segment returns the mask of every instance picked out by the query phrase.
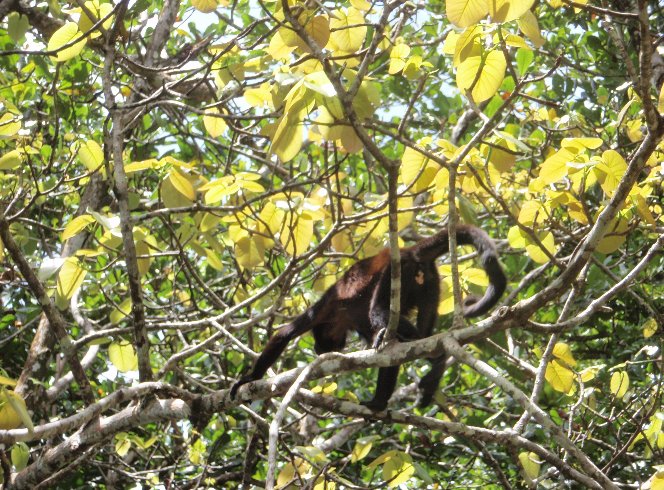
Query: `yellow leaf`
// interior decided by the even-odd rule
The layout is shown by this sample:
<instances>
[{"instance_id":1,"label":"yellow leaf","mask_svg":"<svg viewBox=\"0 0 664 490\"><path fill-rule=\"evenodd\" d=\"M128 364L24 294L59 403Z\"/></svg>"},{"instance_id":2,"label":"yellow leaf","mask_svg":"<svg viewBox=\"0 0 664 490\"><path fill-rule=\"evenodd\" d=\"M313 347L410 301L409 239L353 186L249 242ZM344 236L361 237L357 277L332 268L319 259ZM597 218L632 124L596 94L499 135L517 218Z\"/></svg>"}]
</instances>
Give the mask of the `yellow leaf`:
<instances>
[{"instance_id":1,"label":"yellow leaf","mask_svg":"<svg viewBox=\"0 0 664 490\"><path fill-rule=\"evenodd\" d=\"M169 173L168 177L170 182L177 191L182 195L191 201L195 200L195 191L193 186L189 180L182 174L174 168L172 168Z\"/></svg>"},{"instance_id":2,"label":"yellow leaf","mask_svg":"<svg viewBox=\"0 0 664 490\"><path fill-rule=\"evenodd\" d=\"M58 62L64 62L78 55L86 44L87 38L83 37L81 40L70 46L65 48L63 47L74 41L82 37L82 33L80 32L77 24L73 22L67 22L60 28L54 32L49 41L47 47L47 51L57 51L57 54L50 56Z\"/></svg>"},{"instance_id":3,"label":"yellow leaf","mask_svg":"<svg viewBox=\"0 0 664 490\"><path fill-rule=\"evenodd\" d=\"M250 106L255 107L260 107L267 106L272 107L272 97L271 88L269 84L266 82L257 88L249 88L245 90L244 95L244 99Z\"/></svg>"},{"instance_id":4,"label":"yellow leaf","mask_svg":"<svg viewBox=\"0 0 664 490\"><path fill-rule=\"evenodd\" d=\"M309 18L304 13L300 18L300 23L319 48L322 49L326 47L330 38L330 21L327 16L321 15ZM310 52L311 50L304 40L298 36L294 30L286 28L281 28L280 30L283 41L288 46L298 47L306 52Z\"/></svg>"},{"instance_id":5,"label":"yellow leaf","mask_svg":"<svg viewBox=\"0 0 664 490\"><path fill-rule=\"evenodd\" d=\"M351 6L347 11L341 10L334 11L330 23L330 27L331 33L328 47L333 51L341 51L347 53L354 53L362 48L367 32L367 28L365 18L361 11Z\"/></svg>"},{"instance_id":6,"label":"yellow leaf","mask_svg":"<svg viewBox=\"0 0 664 490\"><path fill-rule=\"evenodd\" d=\"M483 287L487 287L489 284L489 279L487 275L483 269L473 267L469 267L461 273L464 282L477 285Z\"/></svg>"},{"instance_id":7,"label":"yellow leaf","mask_svg":"<svg viewBox=\"0 0 664 490\"><path fill-rule=\"evenodd\" d=\"M295 255L304 253L309 248L313 234L313 220L306 214L304 213L300 215L292 226L288 226L281 232L280 239L286 250L291 255Z\"/></svg>"},{"instance_id":8,"label":"yellow leaf","mask_svg":"<svg viewBox=\"0 0 664 490\"><path fill-rule=\"evenodd\" d=\"M448 19L455 25L459 27L468 27L476 23L487 15L489 11L488 0L446 0L446 11Z\"/></svg>"},{"instance_id":9,"label":"yellow leaf","mask_svg":"<svg viewBox=\"0 0 664 490\"><path fill-rule=\"evenodd\" d=\"M372 447L373 439L370 435L369 437L365 438L358 439L352 451L351 456L351 462L354 463L362 459L368 455Z\"/></svg>"},{"instance_id":10,"label":"yellow leaf","mask_svg":"<svg viewBox=\"0 0 664 490\"><path fill-rule=\"evenodd\" d=\"M554 347L552 354L557 358L565 362L567 366L572 367L576 366L577 362L574 358L569 345L563 342L557 342Z\"/></svg>"},{"instance_id":11,"label":"yellow leaf","mask_svg":"<svg viewBox=\"0 0 664 490\"><path fill-rule=\"evenodd\" d=\"M594 167L594 172L600 185L608 197L612 196L625 173L627 169L627 164L620 154L614 150L607 150L602 155L602 162L598 164Z\"/></svg>"},{"instance_id":12,"label":"yellow leaf","mask_svg":"<svg viewBox=\"0 0 664 490\"><path fill-rule=\"evenodd\" d=\"M100 3L96 0L89 0L85 2L85 7L93 16L92 20L85 11L81 11L81 12L78 24L79 31L87 34L100 19L105 18L105 19L101 26L104 30L108 30L111 26L113 22L113 16L109 16L113 10L113 6L109 3ZM93 39L102 35L98 28L94 31L89 33L89 37Z\"/></svg>"},{"instance_id":13,"label":"yellow leaf","mask_svg":"<svg viewBox=\"0 0 664 490\"><path fill-rule=\"evenodd\" d=\"M535 262L543 264L548 262L549 258L543 250L536 244L533 243L526 245L526 250L528 254ZM538 234L538 237L544 247L551 255L555 255L556 250L553 232L548 232Z\"/></svg>"},{"instance_id":14,"label":"yellow leaf","mask_svg":"<svg viewBox=\"0 0 664 490\"><path fill-rule=\"evenodd\" d=\"M535 0L489 0L489 13L493 21L500 23L512 21L520 17L531 8Z\"/></svg>"},{"instance_id":15,"label":"yellow leaf","mask_svg":"<svg viewBox=\"0 0 664 490\"><path fill-rule=\"evenodd\" d=\"M657 322L656 322L655 318L651 317L643 324L643 332L644 338L649 338L653 336L656 332L658 328Z\"/></svg>"},{"instance_id":16,"label":"yellow leaf","mask_svg":"<svg viewBox=\"0 0 664 490\"><path fill-rule=\"evenodd\" d=\"M77 155L79 160L90 172L94 172L102 166L104 161L104 154L100 145L95 140L88 140L80 143L79 149Z\"/></svg>"},{"instance_id":17,"label":"yellow leaf","mask_svg":"<svg viewBox=\"0 0 664 490\"><path fill-rule=\"evenodd\" d=\"M576 152L566 148L562 148L553 155L548 158L541 166L540 169L539 177L545 186L560 180L568 174L568 163L574 160L576 156Z\"/></svg>"},{"instance_id":18,"label":"yellow leaf","mask_svg":"<svg viewBox=\"0 0 664 490\"><path fill-rule=\"evenodd\" d=\"M537 18L530 10L527 10L517 21L518 26L522 33L527 36L536 47L540 47L547 41L542 37Z\"/></svg>"},{"instance_id":19,"label":"yellow leaf","mask_svg":"<svg viewBox=\"0 0 664 490\"><path fill-rule=\"evenodd\" d=\"M519 213L518 222L524 225L529 226L543 222L547 217L546 210L539 201L533 200L526 200L523 204Z\"/></svg>"},{"instance_id":20,"label":"yellow leaf","mask_svg":"<svg viewBox=\"0 0 664 490\"><path fill-rule=\"evenodd\" d=\"M365 147L352 126L346 125L341 128L340 138L343 149L348 153L355 153L360 151Z\"/></svg>"},{"instance_id":21,"label":"yellow leaf","mask_svg":"<svg viewBox=\"0 0 664 490\"><path fill-rule=\"evenodd\" d=\"M76 235L82 231L91 223L95 222L95 218L88 214L84 214L75 218L67 225L62 233L61 237L61 241L65 241L70 238Z\"/></svg>"},{"instance_id":22,"label":"yellow leaf","mask_svg":"<svg viewBox=\"0 0 664 490\"><path fill-rule=\"evenodd\" d=\"M0 386L11 386L13 387L17 385L17 381L13 379L6 376L0 374Z\"/></svg>"},{"instance_id":23,"label":"yellow leaf","mask_svg":"<svg viewBox=\"0 0 664 490\"><path fill-rule=\"evenodd\" d=\"M403 43L399 43L394 46L390 52L390 62L388 72L390 74L395 74L400 72L404 67L409 54L410 54L411 49L408 45Z\"/></svg>"},{"instance_id":24,"label":"yellow leaf","mask_svg":"<svg viewBox=\"0 0 664 490\"><path fill-rule=\"evenodd\" d=\"M296 114L282 116L273 138L271 146L271 151L277 155L282 162L288 162L297 155L302 145L304 136L303 133L302 121L307 113L306 108Z\"/></svg>"},{"instance_id":25,"label":"yellow leaf","mask_svg":"<svg viewBox=\"0 0 664 490\"><path fill-rule=\"evenodd\" d=\"M295 469L292 463L287 463L280 471L277 477L277 488L282 489L286 487L292 481L295 476Z\"/></svg>"},{"instance_id":26,"label":"yellow leaf","mask_svg":"<svg viewBox=\"0 0 664 490\"><path fill-rule=\"evenodd\" d=\"M620 248L626 240L629 227L628 220L619 215L613 222L609 224L608 230L604 237L601 239L596 248L597 251L603 254L611 254Z\"/></svg>"},{"instance_id":27,"label":"yellow leaf","mask_svg":"<svg viewBox=\"0 0 664 490\"><path fill-rule=\"evenodd\" d=\"M562 0L547 0L547 1L551 7L555 9L561 7L563 4Z\"/></svg>"},{"instance_id":28,"label":"yellow leaf","mask_svg":"<svg viewBox=\"0 0 664 490\"><path fill-rule=\"evenodd\" d=\"M484 32L481 26L476 25L466 29L458 38L454 44L453 59L453 65L456 69L462 62L471 57L480 56L482 52L481 43L481 39Z\"/></svg>"},{"instance_id":29,"label":"yellow leaf","mask_svg":"<svg viewBox=\"0 0 664 490\"><path fill-rule=\"evenodd\" d=\"M516 225L510 228L508 232L508 240L509 244L512 248L519 249L524 249L529 242L529 238L527 234Z\"/></svg>"},{"instance_id":30,"label":"yellow leaf","mask_svg":"<svg viewBox=\"0 0 664 490\"><path fill-rule=\"evenodd\" d=\"M9 113L4 113L0 118L0 139L8 139L16 135L21 128L21 121L19 116Z\"/></svg>"},{"instance_id":31,"label":"yellow leaf","mask_svg":"<svg viewBox=\"0 0 664 490\"><path fill-rule=\"evenodd\" d=\"M451 30L446 37L443 47L443 53L449 55L453 55L456 50L456 44L460 37L460 34L453 30Z\"/></svg>"},{"instance_id":32,"label":"yellow leaf","mask_svg":"<svg viewBox=\"0 0 664 490\"><path fill-rule=\"evenodd\" d=\"M223 114L217 108L213 108L206 111L204 116L203 121L205 128L212 138L216 138L222 134L227 129L227 125L224 119L219 115Z\"/></svg>"},{"instance_id":33,"label":"yellow leaf","mask_svg":"<svg viewBox=\"0 0 664 490\"><path fill-rule=\"evenodd\" d=\"M561 364L556 360L552 360L547 366L545 374L545 378L555 390L567 394L572 390L574 383L574 373L569 369Z\"/></svg>"},{"instance_id":34,"label":"yellow leaf","mask_svg":"<svg viewBox=\"0 0 664 490\"><path fill-rule=\"evenodd\" d=\"M658 103L657 107L658 111L660 114L664 114L664 84L662 84L658 98Z\"/></svg>"},{"instance_id":35,"label":"yellow leaf","mask_svg":"<svg viewBox=\"0 0 664 490\"><path fill-rule=\"evenodd\" d=\"M650 490L664 490L664 471L657 471L652 477L652 479L650 485Z\"/></svg>"},{"instance_id":36,"label":"yellow leaf","mask_svg":"<svg viewBox=\"0 0 664 490\"><path fill-rule=\"evenodd\" d=\"M199 11L203 13L210 13L217 9L218 4L216 0L192 0L191 2L193 7Z\"/></svg>"},{"instance_id":37,"label":"yellow leaf","mask_svg":"<svg viewBox=\"0 0 664 490\"><path fill-rule=\"evenodd\" d=\"M582 382L586 383L594 379L599 371L603 369L605 365L598 365L592 366L584 369L579 373Z\"/></svg>"},{"instance_id":38,"label":"yellow leaf","mask_svg":"<svg viewBox=\"0 0 664 490\"><path fill-rule=\"evenodd\" d=\"M252 269L263 264L265 251L264 249L263 242L259 237L252 237L245 235L237 240L234 247L237 263L244 269Z\"/></svg>"},{"instance_id":39,"label":"yellow leaf","mask_svg":"<svg viewBox=\"0 0 664 490\"><path fill-rule=\"evenodd\" d=\"M458 66L456 79L457 85L463 94L468 96L468 90L472 87L471 97L477 103L483 102L496 94L504 79L506 67L506 61L502 51L494 50L488 53L484 59L480 56L473 56L468 58Z\"/></svg>"},{"instance_id":40,"label":"yellow leaf","mask_svg":"<svg viewBox=\"0 0 664 490\"><path fill-rule=\"evenodd\" d=\"M365 11L369 11L371 8L371 3L365 0L350 0L351 5L357 9L360 10Z\"/></svg>"},{"instance_id":41,"label":"yellow leaf","mask_svg":"<svg viewBox=\"0 0 664 490\"><path fill-rule=\"evenodd\" d=\"M59 297L65 300L69 300L81 286L86 275L87 271L79 266L79 260L75 257L68 257L65 260L58 274L56 291Z\"/></svg>"},{"instance_id":42,"label":"yellow leaf","mask_svg":"<svg viewBox=\"0 0 664 490\"><path fill-rule=\"evenodd\" d=\"M619 399L623 398L627 391L629 387L630 383L629 374L625 371L617 371L613 373L610 382L610 392L614 395Z\"/></svg>"},{"instance_id":43,"label":"yellow leaf","mask_svg":"<svg viewBox=\"0 0 664 490\"><path fill-rule=\"evenodd\" d=\"M576 150L591 149L597 149L603 144L603 140L601 138L589 137L579 137L575 138L564 138L561 143L562 148L568 148L570 147L578 149Z\"/></svg>"},{"instance_id":44,"label":"yellow leaf","mask_svg":"<svg viewBox=\"0 0 664 490\"><path fill-rule=\"evenodd\" d=\"M138 367L138 358L133 345L128 342L115 342L109 345L109 358L111 362L116 368L118 371L122 372L135 371Z\"/></svg>"},{"instance_id":45,"label":"yellow leaf","mask_svg":"<svg viewBox=\"0 0 664 490\"><path fill-rule=\"evenodd\" d=\"M272 37L269 44L267 51L270 56L275 60L280 61L288 60L295 47L286 45L278 30Z\"/></svg>"},{"instance_id":46,"label":"yellow leaf","mask_svg":"<svg viewBox=\"0 0 664 490\"><path fill-rule=\"evenodd\" d=\"M539 475L541 463L536 453L530 452L521 452L518 456L519 461L523 468L525 473L531 480L535 480Z\"/></svg>"},{"instance_id":47,"label":"yellow leaf","mask_svg":"<svg viewBox=\"0 0 664 490\"><path fill-rule=\"evenodd\" d=\"M31 423L25 402L21 396L11 390L4 389L0 389L0 430L9 430L21 427L21 425L25 425L25 419L26 415L29 422L30 420L29 427L33 427Z\"/></svg>"},{"instance_id":48,"label":"yellow leaf","mask_svg":"<svg viewBox=\"0 0 664 490\"><path fill-rule=\"evenodd\" d=\"M12 170L20 166L22 162L23 158L23 154L17 150L13 150L0 157L0 170Z\"/></svg>"},{"instance_id":49,"label":"yellow leaf","mask_svg":"<svg viewBox=\"0 0 664 490\"><path fill-rule=\"evenodd\" d=\"M388 488L394 488L408 481L416 471L412 463L412 458L407 454L398 451L397 454L389 459L383 464L382 473L382 477L387 483Z\"/></svg>"},{"instance_id":50,"label":"yellow leaf","mask_svg":"<svg viewBox=\"0 0 664 490\"><path fill-rule=\"evenodd\" d=\"M205 253L206 251L206 256L208 265L214 269L219 272L223 271L223 264L218 254L214 250L206 248Z\"/></svg>"}]
</instances>

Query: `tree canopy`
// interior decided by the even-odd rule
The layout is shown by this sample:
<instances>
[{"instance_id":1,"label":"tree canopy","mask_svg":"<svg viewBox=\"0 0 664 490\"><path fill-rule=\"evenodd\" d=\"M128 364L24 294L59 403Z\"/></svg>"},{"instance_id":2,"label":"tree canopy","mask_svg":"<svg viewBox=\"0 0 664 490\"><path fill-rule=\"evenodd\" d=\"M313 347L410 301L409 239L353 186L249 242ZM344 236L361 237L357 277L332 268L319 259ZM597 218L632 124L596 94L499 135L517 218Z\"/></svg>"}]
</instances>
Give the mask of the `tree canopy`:
<instances>
[{"instance_id":1,"label":"tree canopy","mask_svg":"<svg viewBox=\"0 0 664 490\"><path fill-rule=\"evenodd\" d=\"M664 244L664 6L644 0L455 0L420 2L349 0L46 1L0 0L0 472L4 488L377 488L664 488L663 370ZM295 340L266 378L242 388L237 399L229 398L229 386L248 370L272 333L317 300L352 264L387 247L394 251L447 227L453 244L458 223L478 225L494 238L510 284L501 304L483 319L463 320L463 297L482 292L489 282L471 248L460 247L438 261L442 295L435 335L409 343L387 339L377 350L350 336L346 352L315 355L310 334ZM374 392L376 367L402 364L398 388L386 411L373 412L359 403ZM417 408L417 382L444 353L447 368L432 406ZM392 324L398 317L399 275L392 278ZM399 254L391 253L392 269L398 269Z\"/></svg>"}]
</instances>

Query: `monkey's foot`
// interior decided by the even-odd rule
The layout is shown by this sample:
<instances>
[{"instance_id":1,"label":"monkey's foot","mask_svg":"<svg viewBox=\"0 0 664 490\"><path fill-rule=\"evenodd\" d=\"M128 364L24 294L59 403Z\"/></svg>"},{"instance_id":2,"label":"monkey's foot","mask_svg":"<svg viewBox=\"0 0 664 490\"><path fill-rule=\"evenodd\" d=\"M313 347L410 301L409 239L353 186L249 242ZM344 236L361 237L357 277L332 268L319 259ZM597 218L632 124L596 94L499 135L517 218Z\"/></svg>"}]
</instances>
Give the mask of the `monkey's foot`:
<instances>
[{"instance_id":1,"label":"monkey's foot","mask_svg":"<svg viewBox=\"0 0 664 490\"><path fill-rule=\"evenodd\" d=\"M374 338L372 345L373 350L374 349L379 349L385 337L387 330L386 328L381 328L377 333Z\"/></svg>"},{"instance_id":2,"label":"monkey's foot","mask_svg":"<svg viewBox=\"0 0 664 490\"><path fill-rule=\"evenodd\" d=\"M373 411L377 412L385 410L387 407L387 401L384 401L372 399L372 400L366 402L362 402L361 405L366 407Z\"/></svg>"}]
</instances>

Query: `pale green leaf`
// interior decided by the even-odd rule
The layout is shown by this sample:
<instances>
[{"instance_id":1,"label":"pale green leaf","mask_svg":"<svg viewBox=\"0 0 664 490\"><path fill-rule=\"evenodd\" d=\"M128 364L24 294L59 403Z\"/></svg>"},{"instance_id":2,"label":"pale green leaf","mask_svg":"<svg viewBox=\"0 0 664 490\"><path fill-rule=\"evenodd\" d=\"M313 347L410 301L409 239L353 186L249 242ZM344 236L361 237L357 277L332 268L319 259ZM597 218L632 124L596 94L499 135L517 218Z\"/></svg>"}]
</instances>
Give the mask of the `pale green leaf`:
<instances>
[{"instance_id":1,"label":"pale green leaf","mask_svg":"<svg viewBox=\"0 0 664 490\"><path fill-rule=\"evenodd\" d=\"M19 471L23 470L27 465L29 461L30 451L28 446L23 442L16 442L12 448L11 453L11 461L16 470Z\"/></svg>"},{"instance_id":2,"label":"pale green leaf","mask_svg":"<svg viewBox=\"0 0 664 490\"><path fill-rule=\"evenodd\" d=\"M532 480L536 480L539 475L540 470L541 462L539 458L536 453L530 452L521 452L518 456L519 461L524 470L525 474Z\"/></svg>"},{"instance_id":3,"label":"pale green leaf","mask_svg":"<svg viewBox=\"0 0 664 490\"><path fill-rule=\"evenodd\" d=\"M14 114L8 112L0 116L0 139L9 139L14 137L18 132L21 128L21 118Z\"/></svg>"},{"instance_id":4,"label":"pale green leaf","mask_svg":"<svg viewBox=\"0 0 664 490\"><path fill-rule=\"evenodd\" d=\"M71 299L81 286L88 271L80 267L78 258L74 257L68 257L65 260L57 276L57 285L56 290L59 297L65 300Z\"/></svg>"},{"instance_id":5,"label":"pale green leaf","mask_svg":"<svg viewBox=\"0 0 664 490\"><path fill-rule=\"evenodd\" d=\"M23 158L23 154L17 150L13 150L0 157L0 170L12 170L20 166L22 162Z\"/></svg>"},{"instance_id":6,"label":"pale green leaf","mask_svg":"<svg viewBox=\"0 0 664 490\"><path fill-rule=\"evenodd\" d=\"M133 345L128 342L113 342L109 347L109 358L111 362L116 368L118 371L122 372L135 371L138 367L138 358Z\"/></svg>"},{"instance_id":7,"label":"pale green leaf","mask_svg":"<svg viewBox=\"0 0 664 490\"><path fill-rule=\"evenodd\" d=\"M47 51L58 51L52 57L58 62L64 62L78 55L86 44L87 38L83 37L76 23L72 22L67 22L62 27L55 31L49 40L47 47ZM64 47L75 41L76 41L72 46ZM79 41L75 40L82 39Z\"/></svg>"},{"instance_id":8,"label":"pale green leaf","mask_svg":"<svg viewBox=\"0 0 664 490\"><path fill-rule=\"evenodd\" d=\"M100 145L95 140L89 140L81 142L77 155L78 158L83 165L91 172L95 171L103 165L104 159L104 154Z\"/></svg>"}]
</instances>

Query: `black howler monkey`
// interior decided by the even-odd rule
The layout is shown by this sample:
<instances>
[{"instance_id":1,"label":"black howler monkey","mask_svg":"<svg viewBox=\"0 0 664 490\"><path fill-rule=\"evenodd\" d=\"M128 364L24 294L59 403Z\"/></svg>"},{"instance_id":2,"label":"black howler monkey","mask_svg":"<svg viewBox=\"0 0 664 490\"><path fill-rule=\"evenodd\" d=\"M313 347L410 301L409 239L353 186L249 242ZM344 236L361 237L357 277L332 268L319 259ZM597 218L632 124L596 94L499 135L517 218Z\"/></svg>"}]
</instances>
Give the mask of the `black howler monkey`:
<instances>
[{"instance_id":1,"label":"black howler monkey","mask_svg":"<svg viewBox=\"0 0 664 490\"><path fill-rule=\"evenodd\" d=\"M243 377L232 386L230 394L232 399L243 384L262 378L293 338L313 329L316 354L342 350L345 346L348 331L355 330L368 343L375 347L388 324L390 300L390 249L384 249L377 255L358 261L312 306L274 334L258 358L251 372ZM400 318L397 331L398 340L406 341L424 338L431 335L436 320L440 294L439 277L434 259L449 251L448 231L444 230L411 246L401 249L401 293ZM496 304L506 288L506 278L499 263L497 251L490 237L482 229L469 225L460 225L457 229L457 241L459 245L472 245L477 249L481 263L489 278L490 284L482 297L468 297L464 303L464 317L474 317L486 313ZM364 404L374 410L384 410L396 384L399 366L380 368L374 398ZM420 406L429 404L437 388L444 369L444 360L442 355L433 360L432 370L420 380ZM416 327L405 316L417 308Z\"/></svg>"}]
</instances>

